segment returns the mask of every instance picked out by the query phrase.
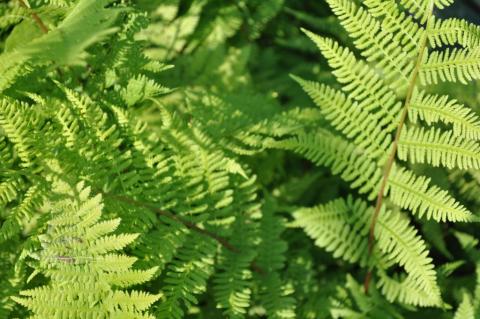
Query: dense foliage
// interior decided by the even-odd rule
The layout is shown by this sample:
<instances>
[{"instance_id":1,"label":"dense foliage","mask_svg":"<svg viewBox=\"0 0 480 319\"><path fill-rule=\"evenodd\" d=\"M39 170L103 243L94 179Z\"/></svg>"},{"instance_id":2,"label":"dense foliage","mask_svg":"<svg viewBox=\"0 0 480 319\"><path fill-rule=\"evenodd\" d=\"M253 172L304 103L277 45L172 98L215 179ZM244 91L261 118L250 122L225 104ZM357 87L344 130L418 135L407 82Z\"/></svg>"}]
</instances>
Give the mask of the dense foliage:
<instances>
[{"instance_id":1,"label":"dense foliage","mask_svg":"<svg viewBox=\"0 0 480 319\"><path fill-rule=\"evenodd\" d=\"M0 2L0 318L403 318L476 319L480 313L480 251L478 246L480 197L480 95L476 92L480 73L480 27L474 21L480 12L473 0L334 0L310 1L272 0L12 0ZM470 16L460 17L467 7Z\"/></svg>"}]
</instances>

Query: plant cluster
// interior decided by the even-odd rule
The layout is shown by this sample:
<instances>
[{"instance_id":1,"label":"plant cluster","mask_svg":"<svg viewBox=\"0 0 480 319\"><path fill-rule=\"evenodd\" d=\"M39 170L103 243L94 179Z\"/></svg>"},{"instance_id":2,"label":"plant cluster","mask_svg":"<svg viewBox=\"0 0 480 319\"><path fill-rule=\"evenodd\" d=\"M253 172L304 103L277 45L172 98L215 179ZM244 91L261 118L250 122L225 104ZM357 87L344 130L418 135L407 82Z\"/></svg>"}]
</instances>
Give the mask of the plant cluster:
<instances>
[{"instance_id":1,"label":"plant cluster","mask_svg":"<svg viewBox=\"0 0 480 319\"><path fill-rule=\"evenodd\" d=\"M461 18L448 18L454 0L336 0L314 1L265 0L9 0L0 3L0 318L346 318L431 318L476 319L480 313L480 251L478 247L480 196L480 100L476 91L480 73L480 26Z\"/></svg>"}]
</instances>

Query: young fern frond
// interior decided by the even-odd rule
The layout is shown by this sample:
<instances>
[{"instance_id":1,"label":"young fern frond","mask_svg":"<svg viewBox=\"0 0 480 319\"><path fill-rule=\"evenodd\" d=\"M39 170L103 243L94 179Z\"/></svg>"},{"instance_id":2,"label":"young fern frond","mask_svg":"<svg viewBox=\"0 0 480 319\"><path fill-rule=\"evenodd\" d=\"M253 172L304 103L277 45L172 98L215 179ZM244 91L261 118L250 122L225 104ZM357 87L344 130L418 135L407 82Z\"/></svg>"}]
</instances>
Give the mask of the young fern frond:
<instances>
[{"instance_id":1,"label":"young fern frond","mask_svg":"<svg viewBox=\"0 0 480 319\"><path fill-rule=\"evenodd\" d=\"M70 195L76 197L55 203L51 209L52 218L48 223L48 230L38 238L43 248L30 256L39 261L36 270L51 279L47 285L20 292L23 297L14 297L15 301L31 310L34 318L110 317L112 318L124 316L143 318L153 318L144 312L160 297L146 293L134 291L126 292L114 289L114 287L127 287L150 280L156 268L142 271L130 269L136 259L115 252L122 249L136 239L136 234L110 235L120 224L120 219L100 221L103 206L99 195L89 199L90 189L79 183Z\"/></svg>"}]
</instances>

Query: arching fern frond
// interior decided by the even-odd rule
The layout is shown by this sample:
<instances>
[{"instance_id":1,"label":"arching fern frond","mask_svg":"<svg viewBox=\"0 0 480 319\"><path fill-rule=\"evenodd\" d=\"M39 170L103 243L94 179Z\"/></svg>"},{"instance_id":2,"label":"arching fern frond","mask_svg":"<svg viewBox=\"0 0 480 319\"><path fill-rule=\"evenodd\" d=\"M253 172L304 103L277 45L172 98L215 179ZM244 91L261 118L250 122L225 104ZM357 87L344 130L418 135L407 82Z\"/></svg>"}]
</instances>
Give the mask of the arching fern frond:
<instances>
[{"instance_id":1,"label":"arching fern frond","mask_svg":"<svg viewBox=\"0 0 480 319\"><path fill-rule=\"evenodd\" d=\"M242 216L239 216L233 225L233 241L230 243L238 249L236 252L225 250L220 262L218 273L213 279L214 285L215 298L217 302L217 308L224 309L223 314L229 318L245 318L246 313L251 301L252 287L252 279L251 264L255 256L253 241L255 238L255 229L253 223Z\"/></svg>"},{"instance_id":2,"label":"arching fern frond","mask_svg":"<svg viewBox=\"0 0 480 319\"><path fill-rule=\"evenodd\" d=\"M366 266L368 261L368 240L366 235L369 229L369 218L373 213L373 209L360 199L355 201L350 197L346 200L340 199L312 208L304 208L296 210L294 214L297 225L305 229L306 233L315 240L316 245L323 248L332 253L334 257L340 258ZM409 221L403 214L385 211L379 216L378 225L375 231L375 236L378 242L377 247L379 255L374 264L381 271L387 270L389 262L393 261L405 269L410 287L423 293L409 303L428 305L440 305L442 302L434 268L431 258L427 257L428 251L425 243L418 235L417 231L409 224ZM392 300L399 297L391 295Z\"/></svg>"},{"instance_id":3,"label":"arching fern frond","mask_svg":"<svg viewBox=\"0 0 480 319\"><path fill-rule=\"evenodd\" d=\"M433 128L427 130L422 128L416 127L410 128L404 127L399 144L398 154L400 159L404 160L408 160L412 163L426 163L436 167L440 166L444 166L448 168L453 168L457 167L463 170L473 168L477 169L480 168L480 145L476 141L464 139L460 137L454 137L451 131L442 132L441 130Z\"/></svg>"},{"instance_id":4,"label":"arching fern frond","mask_svg":"<svg viewBox=\"0 0 480 319\"><path fill-rule=\"evenodd\" d=\"M353 139L353 142L373 156L379 153L382 154L391 143L391 138L388 134L391 125L387 118L383 118L382 114L373 114L364 110L363 108L359 107L358 103L351 100L344 94L328 86L318 83L307 81L294 77L294 78L310 96L313 100L321 109L323 114L331 123L336 129L342 132L349 138Z\"/></svg>"},{"instance_id":5,"label":"arching fern frond","mask_svg":"<svg viewBox=\"0 0 480 319\"><path fill-rule=\"evenodd\" d=\"M51 280L47 285L20 292L23 297L14 297L15 301L31 310L34 314L33 318L112 317L122 317L153 318L144 312L160 297L146 293L134 291L124 292L113 287L127 287L148 281L157 268L142 271L130 269L136 259L115 252L120 250L135 240L137 234L111 234L119 225L119 219L100 221L103 206L99 195L89 199L90 190L81 183L76 186L73 194L65 194L76 197L56 202L49 208L52 218L48 223L48 229L39 238L42 248L31 256L37 260L36 270Z\"/></svg>"},{"instance_id":6,"label":"arching fern frond","mask_svg":"<svg viewBox=\"0 0 480 319\"><path fill-rule=\"evenodd\" d=\"M361 61L357 61L353 53L347 48L341 46L333 40L316 35L308 31L303 30L319 48L327 59L330 66L334 69L333 73L339 82L343 84L342 89L347 92L352 99L359 101L359 107L369 111L379 112L379 116L385 116L390 120L392 127L397 122L397 115L401 106L395 99L395 93L389 89L385 82L381 79L375 71ZM387 131L393 129L391 126Z\"/></svg>"},{"instance_id":7,"label":"arching fern frond","mask_svg":"<svg viewBox=\"0 0 480 319\"><path fill-rule=\"evenodd\" d=\"M440 51L431 51L426 58L424 63L421 68L420 73L420 79L424 85L435 84L442 82L460 82L464 84L467 84L473 80L480 79L480 49L476 47L472 49L466 49L450 48Z\"/></svg>"},{"instance_id":8,"label":"arching fern frond","mask_svg":"<svg viewBox=\"0 0 480 319\"><path fill-rule=\"evenodd\" d=\"M433 48L445 46L449 46L460 45L467 48L477 48L480 44L480 27L465 20L455 18L445 19L446 20L439 19L435 19L435 22L428 32L429 42Z\"/></svg>"},{"instance_id":9,"label":"arching fern frond","mask_svg":"<svg viewBox=\"0 0 480 319\"><path fill-rule=\"evenodd\" d=\"M413 52L408 52L402 49L394 39L391 33L381 27L379 21L366 10L356 5L353 1L347 0L327 0L334 13L338 16L342 24L350 36L354 39L354 43L357 48L362 51L362 55L370 62L377 61L378 67L382 68L384 72L384 76L388 81L393 80L395 87L403 87L409 82L409 73L413 70L414 66L409 56L414 56L418 48L412 47Z\"/></svg>"},{"instance_id":10,"label":"arching fern frond","mask_svg":"<svg viewBox=\"0 0 480 319\"><path fill-rule=\"evenodd\" d=\"M296 318L296 301L293 297L293 288L286 284L282 277L282 269L284 269L286 262L285 253L288 247L286 242L281 237L285 229L283 218L275 213L275 201L271 198L267 198L262 209L262 218L259 231L261 238L261 242L258 248L258 252L257 263L262 271L256 274L256 279L259 283L259 299L269 318L282 319Z\"/></svg>"},{"instance_id":11,"label":"arching fern frond","mask_svg":"<svg viewBox=\"0 0 480 319\"><path fill-rule=\"evenodd\" d=\"M400 3L413 14L416 18L421 20L422 23L426 23L428 17L430 13L433 8L433 6L439 9L442 9L452 4L454 0L428 0L424 1L410 0L401 0Z\"/></svg>"},{"instance_id":12,"label":"arching fern frond","mask_svg":"<svg viewBox=\"0 0 480 319\"><path fill-rule=\"evenodd\" d=\"M396 204L405 209L409 209L420 217L424 216L428 219L433 219L437 221L455 221L465 222L471 220L472 215L464 206L459 203L446 191L434 185L430 185L430 178L423 176L417 176L412 172L403 168L394 167L389 179L390 195L391 200Z\"/></svg>"},{"instance_id":13,"label":"arching fern frond","mask_svg":"<svg viewBox=\"0 0 480 319\"><path fill-rule=\"evenodd\" d=\"M336 174L346 181L350 182L353 188L359 188L359 192L366 194L373 199L377 190L381 176L381 170L376 162L368 156L365 150L350 143L342 137L336 136L326 130L319 129L315 134L301 134L296 137L279 141L266 142L269 147L279 148L293 151L305 157L313 162L317 165L331 167L333 174Z\"/></svg>"},{"instance_id":14,"label":"arching fern frond","mask_svg":"<svg viewBox=\"0 0 480 319\"><path fill-rule=\"evenodd\" d=\"M473 140L480 140L480 119L472 110L446 95L436 95L428 94L424 91L416 90L413 95L409 113L409 118L414 124L419 119L424 120L426 124L430 125L441 122L452 125L453 127L453 135L455 136Z\"/></svg>"},{"instance_id":15,"label":"arching fern frond","mask_svg":"<svg viewBox=\"0 0 480 319\"><path fill-rule=\"evenodd\" d=\"M205 291L207 280L212 275L216 244L212 239L206 238L192 232L184 245L180 250L176 257L167 269L165 284L167 285L162 289L165 299L161 299L161 303L155 311L156 315L162 318L182 318L185 313L184 309L199 303L195 295Z\"/></svg>"}]
</instances>

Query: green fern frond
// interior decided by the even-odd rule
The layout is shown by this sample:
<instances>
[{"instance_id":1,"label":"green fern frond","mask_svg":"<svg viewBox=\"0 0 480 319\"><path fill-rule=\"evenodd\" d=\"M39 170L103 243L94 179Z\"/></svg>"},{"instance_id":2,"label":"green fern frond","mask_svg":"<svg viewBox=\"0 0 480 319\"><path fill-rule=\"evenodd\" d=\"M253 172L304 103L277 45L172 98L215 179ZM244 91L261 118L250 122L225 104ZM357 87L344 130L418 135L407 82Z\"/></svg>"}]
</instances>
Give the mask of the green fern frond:
<instances>
[{"instance_id":1,"label":"green fern frond","mask_svg":"<svg viewBox=\"0 0 480 319\"><path fill-rule=\"evenodd\" d=\"M420 77L421 81L424 85L435 84L442 82L455 82L459 81L463 84L467 84L474 80L480 79L480 49L476 47L472 49L468 49L448 48L444 50L430 52L425 59L420 71Z\"/></svg>"},{"instance_id":2,"label":"green fern frond","mask_svg":"<svg viewBox=\"0 0 480 319\"><path fill-rule=\"evenodd\" d=\"M389 179L390 197L395 204L405 209L409 209L420 217L424 216L428 219L433 219L438 221L466 222L471 220L472 215L464 206L459 203L446 191L441 189L434 185L430 186L430 178L422 176L417 176L412 172L403 168L394 167Z\"/></svg>"},{"instance_id":3,"label":"green fern frond","mask_svg":"<svg viewBox=\"0 0 480 319\"><path fill-rule=\"evenodd\" d=\"M36 121L29 114L29 109L27 105L15 102L5 99L0 99L0 126L3 130L5 135L12 144L16 154L21 160L21 166L26 167L33 166L36 155L35 154L35 149L32 144L33 125ZM30 123L26 121L25 117L28 118L30 117L32 122Z\"/></svg>"},{"instance_id":4,"label":"green fern frond","mask_svg":"<svg viewBox=\"0 0 480 319\"><path fill-rule=\"evenodd\" d=\"M156 270L155 268L144 271L134 271L129 268L136 259L112 253L121 249L135 240L137 234L110 235L118 226L119 220L99 222L102 214L101 196L89 198L90 190L81 183L75 187L76 198L54 203L51 209L52 218L48 223L48 228L44 234L39 237L43 249L32 255L38 262L35 270L42 273L51 281L46 285L21 292L22 297L14 297L15 301L31 310L34 314L33 318L48 317L64 318L81 317L101 317L134 316L141 318L152 318L143 312L160 297L146 293L133 291L128 293L112 289L116 286L125 287L148 281Z\"/></svg>"},{"instance_id":5,"label":"green fern frond","mask_svg":"<svg viewBox=\"0 0 480 319\"><path fill-rule=\"evenodd\" d=\"M316 44L328 61L330 66L334 69L333 73L339 82L343 84L342 89L349 94L351 98L359 102L358 107L368 111L375 111L379 113L379 117L383 116L387 117L391 125L386 131L390 131L397 122L397 118L401 108L401 104L396 101L395 93L391 91L377 73L361 61L357 61L353 53L347 48L341 46L333 40L321 37L305 30L303 30Z\"/></svg>"},{"instance_id":6,"label":"green fern frond","mask_svg":"<svg viewBox=\"0 0 480 319\"><path fill-rule=\"evenodd\" d=\"M368 261L368 244L369 218L373 213L373 209L360 199L355 201L350 197L346 200L340 199L312 208L299 209L294 212L295 224L303 228L307 234L315 240L316 245L323 248L332 253L334 257L341 258L353 263L358 263L362 266L366 266ZM410 304L441 305L440 291L436 279L436 274L431 258L427 257L427 248L425 243L418 235L416 230L410 226L409 221L403 214L383 211L378 220L378 226L375 230L375 236L378 243L376 247L379 251L381 260L376 260L376 267L383 271L387 261L394 261L405 269L410 287L422 292L423 302L420 297L410 300ZM391 295L392 298L400 297Z\"/></svg>"},{"instance_id":7,"label":"green fern frond","mask_svg":"<svg viewBox=\"0 0 480 319\"><path fill-rule=\"evenodd\" d=\"M480 140L480 118L470 109L461 104L457 101L445 95L432 95L422 91L416 90L413 95L408 115L410 120L414 123L417 123L417 119L420 119L424 121L429 125L436 123L442 122L453 126L453 132L454 136L461 137L473 140Z\"/></svg>"},{"instance_id":8,"label":"green fern frond","mask_svg":"<svg viewBox=\"0 0 480 319\"><path fill-rule=\"evenodd\" d=\"M187 240L184 247L181 248L175 259L169 266L166 274L165 285L162 290L165 298L161 302L155 313L161 318L182 318L185 313L185 309L198 303L198 301L195 295L205 291L207 283L207 279L211 276L213 270L212 266L214 262L213 258L215 254L216 246L212 239L201 237L197 234L192 233Z\"/></svg>"},{"instance_id":9,"label":"green fern frond","mask_svg":"<svg viewBox=\"0 0 480 319\"><path fill-rule=\"evenodd\" d=\"M368 253L368 244L367 233L365 225L371 212L367 205L359 201L353 202L352 197L347 200L340 199L312 208L307 208L299 209L294 212L295 225L304 229L307 235L315 240L316 245L332 253L335 258L341 258L352 263L358 263L362 266L366 266Z\"/></svg>"},{"instance_id":10,"label":"green fern frond","mask_svg":"<svg viewBox=\"0 0 480 319\"><path fill-rule=\"evenodd\" d=\"M441 19L436 19L434 24L428 33L429 42L433 48L448 46L460 45L464 47L472 49L480 45L480 27L461 19L453 18L443 20Z\"/></svg>"},{"instance_id":11,"label":"green fern frond","mask_svg":"<svg viewBox=\"0 0 480 319\"><path fill-rule=\"evenodd\" d=\"M357 6L353 1L347 0L327 0L332 10L340 20L343 26L350 36L354 39L354 43L357 48L362 51L362 55L369 62L376 61L379 68L382 68L385 78L389 81L393 81L392 85L396 88L403 87L409 82L409 73L413 70L414 66L409 57L416 54L417 48L412 47L413 52L402 50L401 46L394 39L391 33L382 28L378 20L367 11L362 8Z\"/></svg>"},{"instance_id":12,"label":"green fern frond","mask_svg":"<svg viewBox=\"0 0 480 319\"><path fill-rule=\"evenodd\" d=\"M338 130L342 132L356 144L361 148L364 148L373 158L377 154L383 154L391 143L391 137L387 134L391 128L391 124L387 118L383 118L382 114L373 114L364 110L363 108L359 107L358 103L351 100L341 92L322 84L303 80L299 78L295 77L294 78L310 96L315 103L320 107L325 118Z\"/></svg>"},{"instance_id":13,"label":"green fern frond","mask_svg":"<svg viewBox=\"0 0 480 319\"><path fill-rule=\"evenodd\" d=\"M255 237L255 230L252 223L240 215L232 226L233 227L232 240L231 244L239 250L235 252L225 250L218 268L218 274L213 278L214 288L214 293L217 304L217 308L224 309L223 314L229 318L245 318L246 313L251 301L252 287L252 280L251 264L255 256L253 241Z\"/></svg>"},{"instance_id":14,"label":"green fern frond","mask_svg":"<svg viewBox=\"0 0 480 319\"><path fill-rule=\"evenodd\" d=\"M473 168L477 169L480 168L480 145L475 141L465 139L458 137L454 137L452 131L443 131L439 129L425 129L418 127L409 128L404 127L399 143L398 154L399 158L403 160L408 160L412 163L426 163L436 167L443 166L451 169L457 167L463 170Z\"/></svg>"},{"instance_id":15,"label":"green fern frond","mask_svg":"<svg viewBox=\"0 0 480 319\"><path fill-rule=\"evenodd\" d=\"M394 0L365 0L364 3L369 9L369 11L374 17L381 18L383 17L381 24L382 29L392 34L396 42L401 44L406 48L406 52L415 52L419 42L424 32L424 28L417 24L410 15L400 10L396 1Z\"/></svg>"},{"instance_id":16,"label":"green fern frond","mask_svg":"<svg viewBox=\"0 0 480 319\"><path fill-rule=\"evenodd\" d=\"M438 306L438 300L433 300L427 291L419 290L412 277L396 276L393 278L387 275L385 271L379 270L377 273L379 277L378 284L377 284L380 290L391 303L396 301L407 304L425 307Z\"/></svg>"},{"instance_id":17,"label":"green fern frond","mask_svg":"<svg viewBox=\"0 0 480 319\"><path fill-rule=\"evenodd\" d=\"M401 0L400 3L414 15L417 19L421 20L422 23L426 23L430 12L432 11L433 7L440 9L444 9L444 8L453 4L454 0L428 0L424 1L410 0Z\"/></svg>"},{"instance_id":18,"label":"green fern frond","mask_svg":"<svg viewBox=\"0 0 480 319\"><path fill-rule=\"evenodd\" d=\"M456 312L455 311L454 319L475 319L475 310L473 306L471 301L471 297L466 293L464 293L462 302L461 303Z\"/></svg>"},{"instance_id":19,"label":"green fern frond","mask_svg":"<svg viewBox=\"0 0 480 319\"><path fill-rule=\"evenodd\" d=\"M293 151L305 157L320 166L327 166L331 168L333 174L338 175L343 179L351 183L351 188L359 188L359 192L367 194L372 199L375 197L382 174L381 170L376 162L370 158L365 150L350 143L341 137L334 135L326 130L320 129L314 134L300 134L299 136L280 141L266 142L269 147L279 148Z\"/></svg>"},{"instance_id":20,"label":"green fern frond","mask_svg":"<svg viewBox=\"0 0 480 319\"><path fill-rule=\"evenodd\" d=\"M381 216L378 221L378 234L376 234L378 243L378 249L391 260L395 260L400 266L404 267L408 275L407 280L411 286L415 290L424 294L424 296L411 303L415 304L419 302L426 304L438 306L442 304L440 290L438 286L432 258L428 257L428 252L426 244L420 237L415 229L410 226L409 221L406 217L399 213L385 212Z\"/></svg>"},{"instance_id":21,"label":"green fern frond","mask_svg":"<svg viewBox=\"0 0 480 319\"><path fill-rule=\"evenodd\" d=\"M262 271L256 275L259 286L260 302L265 309L268 317L278 319L285 319L296 318L296 311L297 303L293 296L294 288L283 280L281 272L284 268L286 262L285 253L288 247L287 244L281 237L285 229L284 222L281 217L275 214L275 201L271 198L267 198L262 209L262 219L260 225L261 242L258 247L257 265Z\"/></svg>"}]
</instances>

